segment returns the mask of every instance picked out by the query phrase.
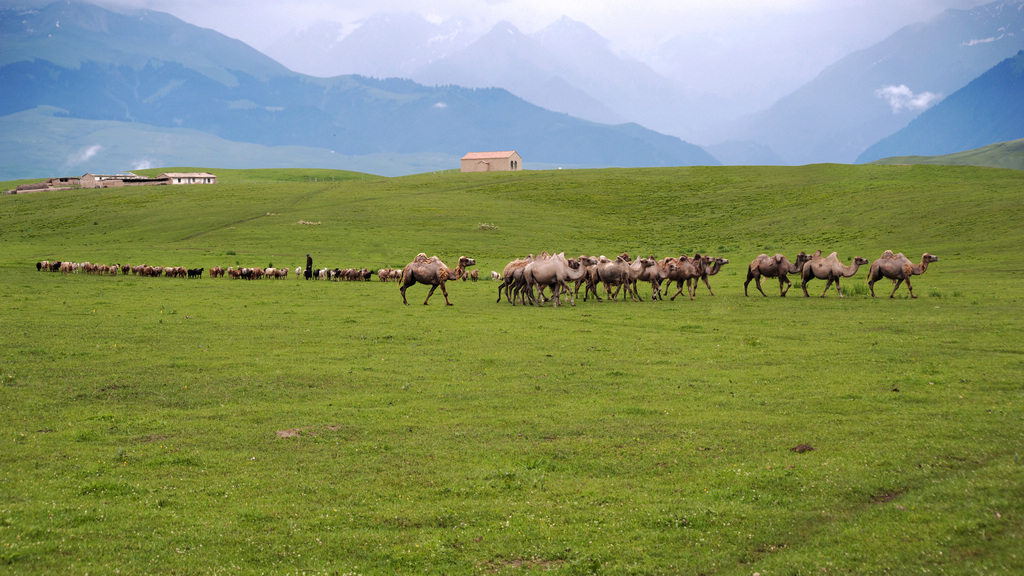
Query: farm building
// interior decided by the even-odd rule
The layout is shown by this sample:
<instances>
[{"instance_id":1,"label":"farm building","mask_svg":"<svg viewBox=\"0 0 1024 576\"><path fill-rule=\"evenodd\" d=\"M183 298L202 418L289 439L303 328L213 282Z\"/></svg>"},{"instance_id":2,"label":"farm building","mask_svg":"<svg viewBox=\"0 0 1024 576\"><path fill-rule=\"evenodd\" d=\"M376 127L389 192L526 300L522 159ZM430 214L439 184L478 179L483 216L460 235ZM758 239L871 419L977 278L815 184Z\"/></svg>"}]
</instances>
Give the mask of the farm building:
<instances>
[{"instance_id":1,"label":"farm building","mask_svg":"<svg viewBox=\"0 0 1024 576\"><path fill-rule=\"evenodd\" d=\"M204 173L162 173L157 178L164 178L168 179L169 183L173 185L184 184L213 184L217 183L217 177L213 174L202 172Z\"/></svg>"},{"instance_id":2,"label":"farm building","mask_svg":"<svg viewBox=\"0 0 1024 576\"><path fill-rule=\"evenodd\" d=\"M514 151L500 151L496 152L475 152L467 153L461 160L461 172L517 171L522 169L522 160L519 154Z\"/></svg>"},{"instance_id":3,"label":"farm building","mask_svg":"<svg viewBox=\"0 0 1024 576\"><path fill-rule=\"evenodd\" d=\"M153 178L137 175L129 172L128 173L109 175L87 173L80 178L80 186L83 188L105 188L131 186L147 185L166 184L158 178Z\"/></svg>"},{"instance_id":4,"label":"farm building","mask_svg":"<svg viewBox=\"0 0 1024 576\"><path fill-rule=\"evenodd\" d=\"M5 191L6 194L15 194L53 190L65 190L75 188L86 188L90 189L148 185L189 184L217 184L217 178L214 174L206 173L163 173L156 177L140 176L129 172L120 174L108 175L87 173L81 177L66 177L50 178L43 182L19 186L15 189Z\"/></svg>"}]
</instances>

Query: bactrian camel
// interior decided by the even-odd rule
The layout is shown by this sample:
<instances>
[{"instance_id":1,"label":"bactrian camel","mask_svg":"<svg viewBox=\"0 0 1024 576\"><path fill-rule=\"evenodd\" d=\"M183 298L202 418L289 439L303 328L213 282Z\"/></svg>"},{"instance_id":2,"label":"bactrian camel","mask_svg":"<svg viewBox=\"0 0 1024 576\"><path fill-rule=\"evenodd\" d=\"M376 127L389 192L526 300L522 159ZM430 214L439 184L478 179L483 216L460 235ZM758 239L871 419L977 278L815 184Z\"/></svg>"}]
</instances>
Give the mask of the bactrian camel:
<instances>
[{"instance_id":1,"label":"bactrian camel","mask_svg":"<svg viewBox=\"0 0 1024 576\"><path fill-rule=\"evenodd\" d=\"M905 282L912 298L916 298L913 292L910 279L911 275L922 275L927 269L929 264L938 261L938 257L927 253L923 254L920 264L914 265L903 253L895 254L890 250L886 250L879 259L871 264L868 274L868 283L872 297L875 297L873 286L876 281L884 277L892 280L896 283L890 295L891 299L902 282Z\"/></svg>"},{"instance_id":2,"label":"bactrian camel","mask_svg":"<svg viewBox=\"0 0 1024 576\"><path fill-rule=\"evenodd\" d=\"M792 284L786 275L791 274L800 275L804 265L812 257L801 251L797 256L797 263L791 263L782 253L771 256L764 254L758 256L749 264L746 280L744 284L744 292L746 297L749 283L753 280L759 292L766 296L761 285L761 277L778 278L780 289L780 296L785 297Z\"/></svg>"},{"instance_id":3,"label":"bactrian camel","mask_svg":"<svg viewBox=\"0 0 1024 576\"><path fill-rule=\"evenodd\" d=\"M464 256L459 258L458 264L455 271L448 267L436 256L428 257L423 253L419 253L412 262L405 266L402 272L402 278L400 289L404 303L408 305L406 298L406 289L416 283L426 284L432 286L424 302L424 306L428 304L429 299L439 285L447 303L451 307L445 285L446 280L458 280L465 272L466 267L476 264L475 260Z\"/></svg>"},{"instance_id":4,"label":"bactrian camel","mask_svg":"<svg viewBox=\"0 0 1024 576\"><path fill-rule=\"evenodd\" d=\"M855 257L852 266L847 266L842 264L837 257L836 252L832 252L828 257L822 259L819 249L804 266L802 272L802 288L805 296L809 297L807 289L807 282L813 278L827 280L826 285L821 297L825 296L829 287L834 283L839 297L843 298L840 287L840 278L848 278L853 276L862 265L867 265L868 261L861 257Z\"/></svg>"},{"instance_id":5,"label":"bactrian camel","mask_svg":"<svg viewBox=\"0 0 1024 576\"><path fill-rule=\"evenodd\" d=\"M553 293L552 298L556 307L560 304L560 295L563 291L568 293L571 306L575 304L572 290L568 286L568 281L575 281L585 278L587 267L597 263L597 259L583 255L576 259L566 259L564 252L545 259L539 259L529 263L524 270L524 278L530 293L536 287L537 293L534 299L539 307L543 304L544 298L541 291L544 286L551 286Z\"/></svg>"}]
</instances>

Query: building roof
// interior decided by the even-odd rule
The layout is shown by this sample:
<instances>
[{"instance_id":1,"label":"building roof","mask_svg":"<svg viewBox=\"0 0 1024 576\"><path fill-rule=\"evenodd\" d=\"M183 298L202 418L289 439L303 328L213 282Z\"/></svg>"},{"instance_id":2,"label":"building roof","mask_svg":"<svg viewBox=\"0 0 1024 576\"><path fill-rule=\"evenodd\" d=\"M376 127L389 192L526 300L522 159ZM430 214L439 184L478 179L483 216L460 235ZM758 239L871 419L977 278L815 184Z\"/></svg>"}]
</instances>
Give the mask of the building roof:
<instances>
[{"instance_id":1,"label":"building roof","mask_svg":"<svg viewBox=\"0 0 1024 576\"><path fill-rule=\"evenodd\" d=\"M497 158L508 158L517 153L514 151L499 151L495 152L471 152L466 154L462 159L463 160L494 159Z\"/></svg>"},{"instance_id":2,"label":"building roof","mask_svg":"<svg viewBox=\"0 0 1024 576\"><path fill-rule=\"evenodd\" d=\"M214 174L202 172L203 173L163 173L159 175L159 177L176 178L211 178L216 177Z\"/></svg>"}]
</instances>

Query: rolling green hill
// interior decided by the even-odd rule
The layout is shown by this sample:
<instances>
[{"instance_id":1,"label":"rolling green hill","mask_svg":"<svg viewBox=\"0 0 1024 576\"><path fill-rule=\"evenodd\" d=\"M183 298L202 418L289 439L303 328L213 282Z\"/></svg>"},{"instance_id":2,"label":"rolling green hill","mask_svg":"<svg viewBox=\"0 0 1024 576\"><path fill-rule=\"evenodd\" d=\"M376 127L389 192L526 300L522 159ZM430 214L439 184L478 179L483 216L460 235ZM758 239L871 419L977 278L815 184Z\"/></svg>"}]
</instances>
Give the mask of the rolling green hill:
<instances>
[{"instance_id":1,"label":"rolling green hill","mask_svg":"<svg viewBox=\"0 0 1024 576\"><path fill-rule=\"evenodd\" d=\"M977 167L816 165L800 167L716 167L423 174L398 178L329 170L211 170L221 178L217 185L78 190L0 196L0 334L0 444L0 564L13 573L259 573L600 574L1021 573L1019 543L1024 535L1022 316L1024 172ZM544 250L596 254L715 254L731 260L693 300L651 301L581 301L561 308L496 304L496 282L448 282L452 308L417 284L404 307L395 283L157 278L40 272L39 260L186 266L302 266L308 252L318 267L401 266L423 251L453 263L460 254L474 257L484 277L517 256ZM917 300L901 288L894 299L869 297L862 271L843 282L844 300L812 280L809 299L796 287L783 299L768 279L765 296L743 294L746 265L756 254L820 250L875 260L885 249L940 257L914 284Z\"/></svg>"},{"instance_id":2,"label":"rolling green hill","mask_svg":"<svg viewBox=\"0 0 1024 576\"><path fill-rule=\"evenodd\" d=\"M1024 139L993 144L973 150L938 156L900 156L881 159L870 163L875 165L922 164L929 165L976 166L1024 170Z\"/></svg>"}]
</instances>

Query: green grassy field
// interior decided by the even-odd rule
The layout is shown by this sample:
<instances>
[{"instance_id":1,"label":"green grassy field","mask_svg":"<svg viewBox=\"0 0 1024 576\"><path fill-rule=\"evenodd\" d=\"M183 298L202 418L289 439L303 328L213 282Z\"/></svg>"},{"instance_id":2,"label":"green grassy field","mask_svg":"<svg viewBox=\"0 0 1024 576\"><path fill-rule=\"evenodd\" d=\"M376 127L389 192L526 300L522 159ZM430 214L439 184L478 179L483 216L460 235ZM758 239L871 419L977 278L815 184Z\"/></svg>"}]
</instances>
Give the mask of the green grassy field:
<instances>
[{"instance_id":1,"label":"green grassy field","mask_svg":"<svg viewBox=\"0 0 1024 576\"><path fill-rule=\"evenodd\" d=\"M85 190L0 197L0 355L0 570L8 573L553 574L1017 574L1024 571L1024 385L1023 255L1024 172L962 167L824 165L788 168L733 167L423 175L400 178L315 170L223 171L218 186ZM452 264L461 254L475 257L484 278L516 257L543 250L612 255L710 253L731 261L694 300L627 302L583 302L554 309L497 304L493 281L449 284L451 308L438 292L425 307L426 286L412 287L405 307L395 283L105 277L36 272L40 259L183 266L302 266L309 252L318 267L402 266L421 251ZM848 298L820 297L822 280L780 299L775 280L765 280L766 297L742 295L747 263L757 254L819 250L874 260L886 249L941 258L915 281L916 301L882 281L871 299L862 272L842 283Z\"/></svg>"}]
</instances>

